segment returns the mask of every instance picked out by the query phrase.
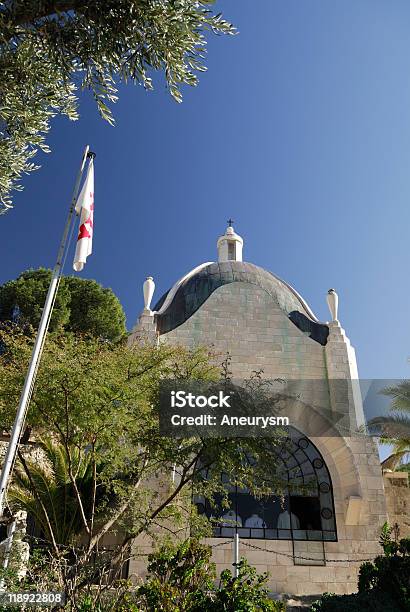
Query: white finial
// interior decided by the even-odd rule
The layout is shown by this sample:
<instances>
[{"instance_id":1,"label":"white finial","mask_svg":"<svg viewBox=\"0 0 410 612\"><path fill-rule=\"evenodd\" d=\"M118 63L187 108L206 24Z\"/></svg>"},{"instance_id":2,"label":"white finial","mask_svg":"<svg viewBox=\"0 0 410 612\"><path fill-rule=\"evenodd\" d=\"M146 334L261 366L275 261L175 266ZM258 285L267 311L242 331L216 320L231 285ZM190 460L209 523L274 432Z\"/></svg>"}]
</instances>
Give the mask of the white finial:
<instances>
[{"instance_id":1,"label":"white finial","mask_svg":"<svg viewBox=\"0 0 410 612\"><path fill-rule=\"evenodd\" d=\"M243 238L237 234L235 232L233 228L233 219L227 220L228 226L224 235L219 238L217 243L218 253L218 262L237 261L242 261Z\"/></svg>"},{"instance_id":2,"label":"white finial","mask_svg":"<svg viewBox=\"0 0 410 612\"><path fill-rule=\"evenodd\" d=\"M332 315L332 321L338 321L338 295L334 289L329 289L328 292L327 297L327 301L331 315Z\"/></svg>"},{"instance_id":3,"label":"white finial","mask_svg":"<svg viewBox=\"0 0 410 612\"><path fill-rule=\"evenodd\" d=\"M153 314L150 307L155 288L155 284L152 277L148 276L143 285L144 305L144 313L149 314Z\"/></svg>"}]
</instances>

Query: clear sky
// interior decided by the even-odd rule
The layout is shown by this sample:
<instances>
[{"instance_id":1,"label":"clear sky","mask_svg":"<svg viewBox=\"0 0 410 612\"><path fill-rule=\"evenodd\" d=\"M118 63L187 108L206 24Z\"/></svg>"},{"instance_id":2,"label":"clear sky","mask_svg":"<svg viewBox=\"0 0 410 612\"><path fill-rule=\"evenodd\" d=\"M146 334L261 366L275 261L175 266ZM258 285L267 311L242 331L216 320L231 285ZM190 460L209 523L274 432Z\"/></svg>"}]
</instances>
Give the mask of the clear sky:
<instances>
[{"instance_id":1,"label":"clear sky","mask_svg":"<svg viewBox=\"0 0 410 612\"><path fill-rule=\"evenodd\" d=\"M28 267L53 266L78 165L85 143L96 151L95 224L94 252L82 274L113 288L126 310L128 328L132 327L142 307L142 283L147 275L153 275L157 286L155 299L196 264L216 259L216 239L225 229L227 217L232 216L237 231L245 238L244 259L269 269L296 287L321 320L329 320L325 294L331 286L339 292L341 322L356 349L361 378L409 376L410 336L409 237L410 215L410 5L407 0L310 0L257 0L221 0L216 7L239 28L239 36L209 38L208 71L196 89L184 88L184 102L178 106L165 91L162 79L153 93L134 86L122 87L115 111L117 125L113 129L100 120L89 95L81 99L81 120L74 124L63 118L54 120L49 140L53 153L40 156L42 169L24 180L25 191L15 196L15 209L0 218L1 256L0 283L13 278ZM70 273L72 253L65 270Z\"/></svg>"}]
</instances>

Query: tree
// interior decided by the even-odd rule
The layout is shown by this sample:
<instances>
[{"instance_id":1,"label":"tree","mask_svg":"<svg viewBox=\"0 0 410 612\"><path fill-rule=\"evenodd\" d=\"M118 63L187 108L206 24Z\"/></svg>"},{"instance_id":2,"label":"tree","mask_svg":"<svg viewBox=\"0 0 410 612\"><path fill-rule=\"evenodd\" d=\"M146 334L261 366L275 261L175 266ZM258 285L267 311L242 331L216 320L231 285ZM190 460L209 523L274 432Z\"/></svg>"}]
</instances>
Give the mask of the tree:
<instances>
[{"instance_id":1,"label":"tree","mask_svg":"<svg viewBox=\"0 0 410 612\"><path fill-rule=\"evenodd\" d=\"M206 32L233 34L234 28L218 14L212 14L211 7L213 0L9 0L0 6L0 206L5 210L11 206L10 190L21 188L20 183L21 175L37 168L32 161L38 149L48 152L45 140L53 115L62 114L73 120L78 119L77 102L77 91L83 87L91 90L102 117L112 124L113 118L107 103L116 102L116 84L119 80L141 84L147 89L152 89L152 71L163 71L171 95L180 103L181 99L180 86L184 84L193 86L197 84L197 72L205 70L203 61L206 48Z\"/></svg>"},{"instance_id":2,"label":"tree","mask_svg":"<svg viewBox=\"0 0 410 612\"><path fill-rule=\"evenodd\" d=\"M381 443L393 446L393 451L389 457L382 463L383 469L397 469L401 463L410 455L410 381L405 380L383 389L382 393L392 398L391 407L391 412L388 416L378 417L371 420L369 424L381 430Z\"/></svg>"},{"instance_id":3,"label":"tree","mask_svg":"<svg viewBox=\"0 0 410 612\"><path fill-rule=\"evenodd\" d=\"M126 335L125 322L125 314L119 301L111 289L102 287L97 281L75 277L62 277L56 299L50 324L50 331L61 329L78 333L88 334L115 342ZM31 324L34 328L38 327L47 292L51 277L51 271L43 268L36 270L29 270L24 272L15 280L7 282L0 287L0 321L12 321Z\"/></svg>"},{"instance_id":4,"label":"tree","mask_svg":"<svg viewBox=\"0 0 410 612\"><path fill-rule=\"evenodd\" d=\"M86 457L75 447L71 447L67 453L65 447L50 437L44 437L37 440L36 449L41 452L42 461L38 461L38 457L25 457L20 451L15 471L13 485L9 491L8 498L10 503L27 512L35 521L36 526L44 538L55 546L68 545L80 534L83 528L83 524L80 514L75 491L70 478L70 471L76 474L76 486L82 498L87 505L85 509L88 515L90 511L89 506L93 498L92 492L93 478L91 456Z\"/></svg>"},{"instance_id":5,"label":"tree","mask_svg":"<svg viewBox=\"0 0 410 612\"><path fill-rule=\"evenodd\" d=\"M287 484L276 468L278 447L284 444L280 432L269 438L177 438L161 436L159 432L159 401L160 381L166 379L199 380L218 380L220 373L212 355L205 349L188 350L178 347L127 346L69 335L50 336L44 352L27 420L35 436L51 437L63 450L71 491L82 525L82 538L78 539L72 534L70 553L76 558L68 557L66 548L59 547L57 535L52 533L52 520L48 520L50 535L49 554L59 561L60 581L74 601L81 589L122 565L130 557L133 541L142 534L156 538L164 534L182 532L195 514L195 505L190 503L192 492L211 499L218 493L227 500L226 484L221 480L221 473L226 474L230 483L247 488L254 494L282 492ZM32 339L17 327L0 330L0 340L4 347L0 360L0 422L4 430L10 427L19 395ZM121 536L108 556L90 569L93 555L104 543L106 536L115 532ZM84 478L76 468L80 464L90 466L91 482L81 489L79 477ZM15 497L14 508L21 508L19 500ZM24 470L30 472L29 455ZM46 514L52 509L44 503ZM92 490L91 501L85 492Z\"/></svg>"}]
</instances>

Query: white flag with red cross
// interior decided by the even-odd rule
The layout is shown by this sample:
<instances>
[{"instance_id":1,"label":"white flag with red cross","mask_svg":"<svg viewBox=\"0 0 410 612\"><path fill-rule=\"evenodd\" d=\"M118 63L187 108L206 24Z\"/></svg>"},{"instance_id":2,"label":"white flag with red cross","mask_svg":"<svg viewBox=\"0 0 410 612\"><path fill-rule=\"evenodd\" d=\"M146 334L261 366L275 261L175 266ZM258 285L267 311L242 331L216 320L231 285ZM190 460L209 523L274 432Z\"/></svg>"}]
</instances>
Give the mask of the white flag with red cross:
<instances>
[{"instance_id":1,"label":"white flag with red cross","mask_svg":"<svg viewBox=\"0 0 410 612\"><path fill-rule=\"evenodd\" d=\"M78 236L73 265L74 270L78 272L84 268L87 258L92 252L93 229L94 213L94 173L93 158L89 163L86 178L76 204L76 211L80 216L80 223Z\"/></svg>"}]
</instances>

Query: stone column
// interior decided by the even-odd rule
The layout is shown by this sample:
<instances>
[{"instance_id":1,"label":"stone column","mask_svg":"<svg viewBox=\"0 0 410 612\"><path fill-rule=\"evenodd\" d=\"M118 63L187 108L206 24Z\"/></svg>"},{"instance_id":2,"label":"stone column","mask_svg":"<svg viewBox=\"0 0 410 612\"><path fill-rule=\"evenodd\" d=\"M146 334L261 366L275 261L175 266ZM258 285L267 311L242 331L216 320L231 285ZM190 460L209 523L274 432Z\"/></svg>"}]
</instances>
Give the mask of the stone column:
<instances>
[{"instance_id":1,"label":"stone column","mask_svg":"<svg viewBox=\"0 0 410 612\"><path fill-rule=\"evenodd\" d=\"M329 335L325 349L327 372L329 381L331 400L331 407L332 411L344 414L349 417L339 422L353 433L364 426L365 422L359 380L355 351L339 322L336 320L329 323ZM348 397L348 402L340 393L343 387L331 382L342 379L346 381ZM349 435L349 431L345 431L343 435Z\"/></svg>"},{"instance_id":2,"label":"stone column","mask_svg":"<svg viewBox=\"0 0 410 612\"><path fill-rule=\"evenodd\" d=\"M143 311L133 329L128 341L129 344L133 344L137 343L144 344L157 345L158 343L159 335L157 331L156 319L152 312L150 313Z\"/></svg>"},{"instance_id":3,"label":"stone column","mask_svg":"<svg viewBox=\"0 0 410 612\"><path fill-rule=\"evenodd\" d=\"M128 343L131 344L137 343L157 345L159 336L157 330L156 321L154 313L151 309L151 303L155 288L155 284L152 277L148 276L143 285L144 308L129 338Z\"/></svg>"}]
</instances>

